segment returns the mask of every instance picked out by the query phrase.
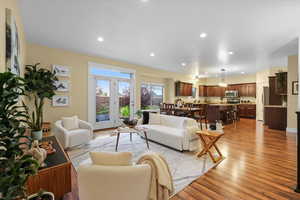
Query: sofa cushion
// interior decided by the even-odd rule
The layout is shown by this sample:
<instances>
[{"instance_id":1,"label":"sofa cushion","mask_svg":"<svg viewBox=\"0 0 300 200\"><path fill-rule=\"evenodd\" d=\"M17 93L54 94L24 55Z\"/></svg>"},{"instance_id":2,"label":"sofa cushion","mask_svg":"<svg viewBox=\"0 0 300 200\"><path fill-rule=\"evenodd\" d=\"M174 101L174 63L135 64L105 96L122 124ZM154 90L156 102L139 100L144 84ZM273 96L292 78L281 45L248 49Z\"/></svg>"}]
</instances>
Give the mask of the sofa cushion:
<instances>
[{"instance_id":1,"label":"sofa cushion","mask_svg":"<svg viewBox=\"0 0 300 200\"><path fill-rule=\"evenodd\" d=\"M122 152L118 153L110 152L90 152L90 156L94 165L98 165L113 166L128 166L132 165L132 154L129 152Z\"/></svg>"},{"instance_id":2,"label":"sofa cushion","mask_svg":"<svg viewBox=\"0 0 300 200\"><path fill-rule=\"evenodd\" d=\"M161 125L167 126L172 128L176 128L183 129L184 127L185 123L184 123L187 118L183 117L174 116L164 115L160 115L161 121Z\"/></svg>"},{"instance_id":3,"label":"sofa cushion","mask_svg":"<svg viewBox=\"0 0 300 200\"><path fill-rule=\"evenodd\" d=\"M150 125L154 125L161 124L161 120L160 115L161 114L149 113L149 123Z\"/></svg>"},{"instance_id":4,"label":"sofa cushion","mask_svg":"<svg viewBox=\"0 0 300 200\"><path fill-rule=\"evenodd\" d=\"M62 117L62 125L65 129L70 130L78 129L79 127L79 121L77 116L72 116L74 117Z\"/></svg>"},{"instance_id":5,"label":"sofa cushion","mask_svg":"<svg viewBox=\"0 0 300 200\"><path fill-rule=\"evenodd\" d=\"M184 130L176 128L169 127L161 125L147 125L149 126L145 126L150 130L154 130L158 132L161 132L162 134L173 135L173 136L182 138L183 136Z\"/></svg>"}]
</instances>

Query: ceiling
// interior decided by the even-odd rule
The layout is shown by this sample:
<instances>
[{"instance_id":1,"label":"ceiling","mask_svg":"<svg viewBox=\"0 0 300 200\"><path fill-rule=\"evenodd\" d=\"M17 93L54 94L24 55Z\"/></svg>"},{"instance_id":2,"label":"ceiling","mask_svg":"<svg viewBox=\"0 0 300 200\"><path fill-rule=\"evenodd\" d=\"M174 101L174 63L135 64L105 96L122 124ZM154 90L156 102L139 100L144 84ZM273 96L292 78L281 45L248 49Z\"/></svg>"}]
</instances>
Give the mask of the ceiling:
<instances>
[{"instance_id":1,"label":"ceiling","mask_svg":"<svg viewBox=\"0 0 300 200\"><path fill-rule=\"evenodd\" d=\"M30 42L57 48L61 48L91 55L95 55L150 67L185 73L191 73L196 75L215 76L219 73L221 68L225 68L228 74L253 73L263 68L271 67L272 59L276 60L287 55L298 53L298 39L295 45L288 45L300 35L300 0L294 0L158 0L41 0L19 0L27 39ZM201 38L200 33L207 33L207 38ZM101 42L97 41L98 36L105 40ZM228 51L233 51L234 55L229 55ZM156 56L149 56L153 52ZM183 61L187 66L182 66Z\"/></svg>"}]
</instances>

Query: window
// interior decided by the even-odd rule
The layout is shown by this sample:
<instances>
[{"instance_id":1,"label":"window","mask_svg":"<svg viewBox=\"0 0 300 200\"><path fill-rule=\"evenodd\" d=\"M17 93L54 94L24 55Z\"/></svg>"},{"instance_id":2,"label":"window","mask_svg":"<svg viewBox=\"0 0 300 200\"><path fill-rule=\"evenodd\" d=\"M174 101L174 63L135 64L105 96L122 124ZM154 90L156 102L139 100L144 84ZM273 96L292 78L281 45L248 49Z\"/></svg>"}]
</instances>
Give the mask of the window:
<instances>
[{"instance_id":1,"label":"window","mask_svg":"<svg viewBox=\"0 0 300 200\"><path fill-rule=\"evenodd\" d=\"M141 87L141 108L142 110L153 109L158 109L163 101L163 96L164 88L162 85L154 84L142 84Z\"/></svg>"}]
</instances>

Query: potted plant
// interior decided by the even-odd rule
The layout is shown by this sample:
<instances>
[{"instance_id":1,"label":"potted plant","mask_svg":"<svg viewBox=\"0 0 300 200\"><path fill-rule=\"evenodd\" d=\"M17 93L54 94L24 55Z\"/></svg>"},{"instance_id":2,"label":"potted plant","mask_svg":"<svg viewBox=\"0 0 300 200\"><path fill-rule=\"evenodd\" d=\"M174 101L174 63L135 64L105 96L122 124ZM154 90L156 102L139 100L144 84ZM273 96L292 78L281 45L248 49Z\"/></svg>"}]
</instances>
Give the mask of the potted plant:
<instances>
[{"instance_id":1,"label":"potted plant","mask_svg":"<svg viewBox=\"0 0 300 200\"><path fill-rule=\"evenodd\" d=\"M44 191L43 190L38 193L32 195L28 197L28 200L54 200L54 196L53 193Z\"/></svg>"},{"instance_id":2,"label":"potted plant","mask_svg":"<svg viewBox=\"0 0 300 200\"><path fill-rule=\"evenodd\" d=\"M32 135L33 139L40 140L42 139L42 135L43 113L43 107L46 99L51 100L55 93L56 88L55 83L58 80L54 73L47 69L39 67L39 63L33 65L26 65L25 70L25 87L26 93L29 98L29 100L33 100L33 110L30 112L28 106L26 106L26 111L30 116L29 123L28 123L31 130Z\"/></svg>"},{"instance_id":3,"label":"potted plant","mask_svg":"<svg viewBox=\"0 0 300 200\"><path fill-rule=\"evenodd\" d=\"M0 122L1 120L0 129L0 199L7 200L23 199L26 197L25 184L29 176L35 174L39 168L39 164L32 156L25 153L25 150L31 148L31 138L26 136L25 132L28 115L27 117L24 107L18 103L20 96L24 94L24 80L9 72L0 73Z\"/></svg>"}]
</instances>

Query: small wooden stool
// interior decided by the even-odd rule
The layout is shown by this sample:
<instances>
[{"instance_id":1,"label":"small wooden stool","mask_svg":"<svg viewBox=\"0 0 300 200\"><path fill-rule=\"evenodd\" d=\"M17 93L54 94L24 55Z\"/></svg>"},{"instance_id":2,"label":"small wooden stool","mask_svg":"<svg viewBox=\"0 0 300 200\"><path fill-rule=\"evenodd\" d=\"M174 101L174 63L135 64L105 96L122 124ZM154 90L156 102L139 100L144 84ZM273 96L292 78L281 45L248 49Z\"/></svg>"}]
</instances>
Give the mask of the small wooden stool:
<instances>
[{"instance_id":1,"label":"small wooden stool","mask_svg":"<svg viewBox=\"0 0 300 200\"><path fill-rule=\"evenodd\" d=\"M216 131L202 130L201 131L197 131L196 133L200 138L204 147L202 151L197 153L196 156L199 157L200 157L208 153L214 163L216 163L223 159L223 156L216 144L216 143L224 134L225 133L214 132ZM213 146L216 150L219 156L220 157L214 157L212 153L210 151L212 148Z\"/></svg>"}]
</instances>

